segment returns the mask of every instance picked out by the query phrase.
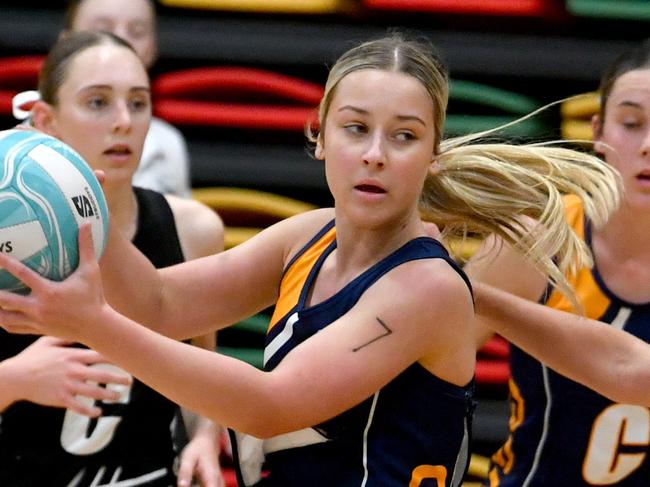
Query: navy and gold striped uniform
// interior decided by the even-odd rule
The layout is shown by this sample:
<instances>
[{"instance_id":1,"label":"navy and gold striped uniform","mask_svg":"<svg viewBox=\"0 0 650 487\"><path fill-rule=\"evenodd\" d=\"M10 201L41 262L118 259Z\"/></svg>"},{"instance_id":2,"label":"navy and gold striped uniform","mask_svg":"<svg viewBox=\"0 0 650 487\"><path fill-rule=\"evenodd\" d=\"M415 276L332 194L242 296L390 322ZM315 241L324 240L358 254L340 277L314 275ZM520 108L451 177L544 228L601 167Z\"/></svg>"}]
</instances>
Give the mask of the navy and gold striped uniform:
<instances>
[{"instance_id":1,"label":"navy and gold striped uniform","mask_svg":"<svg viewBox=\"0 0 650 487\"><path fill-rule=\"evenodd\" d=\"M650 410L645 407L615 403L595 392L556 373L514 346L511 350L512 379L510 383L511 399L510 437L494 457L488 485L495 486L561 487L602 486L646 487L650 485ZM587 316L623 329L650 343L650 303L635 305L621 300L606 287L596 267L581 269L578 274L570 279ZM568 221L591 248L590 223L585 220L582 204L577 197L570 196L566 198ZM554 289L544 304L557 309L573 311L571 302ZM592 353L588 350L575 350L575 354Z\"/></svg>"},{"instance_id":2,"label":"navy and gold striped uniform","mask_svg":"<svg viewBox=\"0 0 650 487\"><path fill-rule=\"evenodd\" d=\"M333 487L424 486L445 487L459 485L467 464L471 418L473 383L461 388L436 377L415 362L383 388L357 406L332 419L311 428L264 440L265 468L270 474L258 484L265 487ZM292 260L285 269L280 288L280 295L268 331L265 350L265 370L273 370L291 350L350 310L368 288L390 270L403 263L418 259L442 258L466 279L437 241L426 237L414 239L360 275L329 299L312 306L306 307L307 295L324 260L336 248L335 229L332 221L314 237ZM240 485L251 485L248 481L240 480Z\"/></svg>"},{"instance_id":3,"label":"navy and gold striped uniform","mask_svg":"<svg viewBox=\"0 0 650 487\"><path fill-rule=\"evenodd\" d=\"M45 406L23 401L11 405L0 417L0 487L79 487L124 486L171 487L176 485L176 479L172 469L175 456L170 427L178 406L135 378L130 387L121 387L120 399L114 402L101 402L102 416L92 419L69 410ZM139 204L138 229L133 242L157 268L184 261L171 209L163 195L152 191L136 188L135 193ZM23 335L13 335L0 330L0 360L14 356L34 342L38 337Z\"/></svg>"}]
</instances>

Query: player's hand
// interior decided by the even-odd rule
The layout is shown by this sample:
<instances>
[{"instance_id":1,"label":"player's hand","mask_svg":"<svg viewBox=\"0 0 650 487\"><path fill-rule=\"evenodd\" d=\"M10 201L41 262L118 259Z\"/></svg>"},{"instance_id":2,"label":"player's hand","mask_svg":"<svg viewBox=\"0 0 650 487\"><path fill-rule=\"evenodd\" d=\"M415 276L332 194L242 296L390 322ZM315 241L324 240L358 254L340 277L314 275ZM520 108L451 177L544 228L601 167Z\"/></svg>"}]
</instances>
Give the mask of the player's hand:
<instances>
[{"instance_id":1,"label":"player's hand","mask_svg":"<svg viewBox=\"0 0 650 487\"><path fill-rule=\"evenodd\" d=\"M90 224L83 224L79 232L79 265L73 274L63 281L55 282L44 278L20 262L0 252L0 266L31 289L30 295L22 295L0 290L0 326L12 333L44 335L51 335L77 342L84 342L82 338L85 334L92 333L92 324L108 307L103 294L99 266L94 253Z\"/></svg>"},{"instance_id":2,"label":"player's hand","mask_svg":"<svg viewBox=\"0 0 650 487\"><path fill-rule=\"evenodd\" d=\"M114 373L94 365L105 362L97 352L83 348L70 347L70 342L46 336L40 338L17 355L5 361L5 366L13 370L11 376L16 379L10 387L16 400L25 400L42 405L65 408L90 417L97 417L102 413L99 407L90 405L88 400L83 400L81 396L97 401L113 401L119 399L119 393L112 388L107 388L103 385L111 384L130 385L131 377L125 373Z\"/></svg>"},{"instance_id":3,"label":"player's hand","mask_svg":"<svg viewBox=\"0 0 650 487\"><path fill-rule=\"evenodd\" d=\"M34 127L30 125L27 125L23 123L19 124L18 124L12 128L15 130L30 131L39 132L39 130Z\"/></svg>"},{"instance_id":4,"label":"player's hand","mask_svg":"<svg viewBox=\"0 0 650 487\"><path fill-rule=\"evenodd\" d=\"M202 487L225 487L225 482L222 475L219 463L220 441L220 428L213 424L211 426L199 429L181 453L177 487L189 487L194 485L198 485Z\"/></svg>"}]
</instances>

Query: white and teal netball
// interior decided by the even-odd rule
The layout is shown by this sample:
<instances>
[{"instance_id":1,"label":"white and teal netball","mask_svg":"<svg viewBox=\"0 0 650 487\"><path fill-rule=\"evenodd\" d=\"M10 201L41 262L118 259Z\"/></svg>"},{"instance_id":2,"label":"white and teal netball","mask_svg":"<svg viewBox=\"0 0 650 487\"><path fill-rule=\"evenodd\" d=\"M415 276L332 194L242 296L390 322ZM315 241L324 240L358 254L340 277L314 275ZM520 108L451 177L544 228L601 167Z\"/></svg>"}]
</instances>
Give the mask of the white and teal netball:
<instances>
[{"instance_id":1,"label":"white and teal netball","mask_svg":"<svg viewBox=\"0 0 650 487\"><path fill-rule=\"evenodd\" d=\"M91 224L95 252L98 257L103 253L108 235L108 210L102 190L92 170L79 154L67 145L53 137L32 130L6 130L0 132L0 251L17 259L46 278L57 281L63 280L77 268L79 259L78 246L78 230L85 221ZM25 285L0 268L0 289L23 293L28 291Z\"/></svg>"}]
</instances>

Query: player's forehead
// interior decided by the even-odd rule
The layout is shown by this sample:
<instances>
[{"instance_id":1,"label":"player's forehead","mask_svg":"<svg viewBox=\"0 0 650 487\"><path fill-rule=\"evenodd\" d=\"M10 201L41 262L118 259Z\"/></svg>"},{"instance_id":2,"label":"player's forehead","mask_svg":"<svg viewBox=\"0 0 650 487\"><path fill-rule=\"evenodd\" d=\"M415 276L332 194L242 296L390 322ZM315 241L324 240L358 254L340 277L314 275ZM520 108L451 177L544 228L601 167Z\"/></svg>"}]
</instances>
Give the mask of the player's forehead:
<instances>
[{"instance_id":1,"label":"player's forehead","mask_svg":"<svg viewBox=\"0 0 650 487\"><path fill-rule=\"evenodd\" d=\"M113 44L107 43L89 47L79 52L69 64L65 78L61 88L64 92L68 88L76 92L84 86L101 85L118 85L127 84L148 87L149 83L146 71L137 55L128 48Z\"/></svg>"},{"instance_id":2,"label":"player's forehead","mask_svg":"<svg viewBox=\"0 0 650 487\"><path fill-rule=\"evenodd\" d=\"M91 29L96 27L98 23L105 22L118 23L127 22L135 22L154 23L154 13L148 0L84 0L79 6L73 24L73 29L78 30Z\"/></svg>"}]
</instances>

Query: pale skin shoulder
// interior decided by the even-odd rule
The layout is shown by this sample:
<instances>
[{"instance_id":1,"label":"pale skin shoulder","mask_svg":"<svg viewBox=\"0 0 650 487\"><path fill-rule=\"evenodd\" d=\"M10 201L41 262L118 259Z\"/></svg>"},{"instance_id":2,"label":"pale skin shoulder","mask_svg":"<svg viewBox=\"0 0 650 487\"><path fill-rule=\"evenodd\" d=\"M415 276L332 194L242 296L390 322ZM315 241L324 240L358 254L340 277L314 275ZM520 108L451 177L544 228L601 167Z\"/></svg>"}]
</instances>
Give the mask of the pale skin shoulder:
<instances>
[{"instance_id":1,"label":"pale skin shoulder","mask_svg":"<svg viewBox=\"0 0 650 487\"><path fill-rule=\"evenodd\" d=\"M332 209L319 209L292 217L267 228L252 238L235 247L213 255L161 270L159 276L162 286L158 322L166 335L183 337L188 334L179 329L184 323L193 327L202 324L212 327L222 328L254 314L274 304L277 297L278 285L285 266L294 254L334 216ZM194 305L191 310L183 309L190 298ZM243 294L240 289L247 289Z\"/></svg>"},{"instance_id":2,"label":"pale skin shoulder","mask_svg":"<svg viewBox=\"0 0 650 487\"><path fill-rule=\"evenodd\" d=\"M165 195L173 213L182 249L186 259L190 260L223 251L224 231L224 225L218 214L212 209L198 201L186 198L182 198L172 195Z\"/></svg>"},{"instance_id":3,"label":"pale skin shoulder","mask_svg":"<svg viewBox=\"0 0 650 487\"><path fill-rule=\"evenodd\" d=\"M403 285L408 292L413 294L414 301L410 306L411 310L427 317L419 325L423 327L422 338L427 345L426 353L418 359L419 363L435 375L457 385L465 386L474 375L475 351L474 345L466 338L473 332L475 319L472 295L469 288L460 275L441 259L421 261L421 265L429 269L418 269L414 264L411 276L406 276ZM427 279L422 279L423 275L431 276ZM417 282L418 286L413 286L412 282Z\"/></svg>"}]
</instances>

